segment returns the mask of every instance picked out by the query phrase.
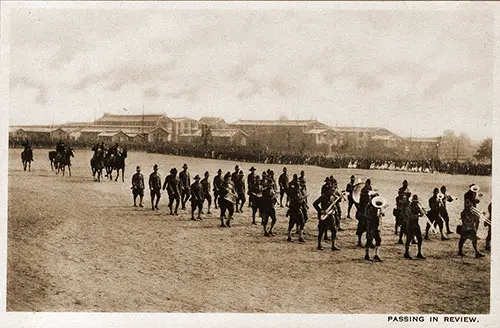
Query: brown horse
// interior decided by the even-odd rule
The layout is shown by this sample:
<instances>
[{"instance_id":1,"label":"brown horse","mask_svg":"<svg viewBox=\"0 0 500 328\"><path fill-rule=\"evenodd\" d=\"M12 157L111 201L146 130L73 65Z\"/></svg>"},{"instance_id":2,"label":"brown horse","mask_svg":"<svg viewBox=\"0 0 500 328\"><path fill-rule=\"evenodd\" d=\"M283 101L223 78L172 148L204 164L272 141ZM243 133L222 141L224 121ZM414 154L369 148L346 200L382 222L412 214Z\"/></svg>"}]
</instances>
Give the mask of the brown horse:
<instances>
[{"instance_id":1,"label":"brown horse","mask_svg":"<svg viewBox=\"0 0 500 328\"><path fill-rule=\"evenodd\" d=\"M64 177L65 172L65 168L67 165L68 169L70 178L71 176L71 157L74 157L73 149L68 147L67 147L62 154L60 153L57 154L54 162L57 168L57 170L56 174L58 174L61 169Z\"/></svg>"},{"instance_id":2,"label":"brown horse","mask_svg":"<svg viewBox=\"0 0 500 328\"><path fill-rule=\"evenodd\" d=\"M31 148L26 148L21 154L21 155L22 162L23 166L25 172L27 168L27 165L30 172L31 170L31 163L33 160L33 153Z\"/></svg>"}]
</instances>

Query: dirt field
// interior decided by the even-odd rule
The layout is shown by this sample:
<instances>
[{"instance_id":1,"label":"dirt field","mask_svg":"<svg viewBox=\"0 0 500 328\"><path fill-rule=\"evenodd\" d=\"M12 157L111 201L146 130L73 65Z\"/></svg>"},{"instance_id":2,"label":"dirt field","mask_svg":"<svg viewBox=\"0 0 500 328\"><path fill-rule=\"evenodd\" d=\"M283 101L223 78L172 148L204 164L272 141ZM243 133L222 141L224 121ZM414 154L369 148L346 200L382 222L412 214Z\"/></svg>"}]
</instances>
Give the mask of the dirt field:
<instances>
[{"instance_id":1,"label":"dirt field","mask_svg":"<svg viewBox=\"0 0 500 328\"><path fill-rule=\"evenodd\" d=\"M188 163L192 175L208 170L212 178L217 169L232 170L236 163L230 162L129 152L125 182L93 182L90 169L91 151L77 151L73 160L72 177L57 176L51 171L46 150L35 150L32 172L23 172L18 148L9 151L9 189L7 311L191 312L352 313L490 313L490 256L475 260L470 242L465 245L466 258L457 257L458 235L452 235L450 241L441 241L437 235L431 235L431 241L424 241L424 254L427 260L403 260L404 246L396 244L397 238L393 233L394 220L392 210L397 191L403 179L408 179L411 191L427 201L433 188L446 184L450 193L459 197L460 201L448 205L453 228L463 205L462 198L470 183L477 183L485 194L478 208L485 210L491 198L491 178L447 175L317 168L286 165L290 174L305 170L311 202L317 197L325 176L333 174L343 188L352 173L361 178L371 177L374 186L390 203L382 230L382 264L363 261L364 249L356 248L356 220L344 219L343 225L346 230L338 233L340 252L316 251L317 232L315 216L311 207L305 244L287 243L285 209L278 208L277 237L265 238L260 226L252 226L249 210L245 204L245 214L236 214L232 229L220 229L217 211L200 222L189 221L189 213L182 211L175 217L167 215L167 195L163 194L159 211L150 211L148 194L143 209L133 207L130 180L136 165L141 165L146 181L154 163L160 164L160 174L163 180L171 167ZM251 165L256 166L259 174L269 167L280 173L282 165L239 163L246 175ZM485 228L481 226L480 249L484 248Z\"/></svg>"}]
</instances>

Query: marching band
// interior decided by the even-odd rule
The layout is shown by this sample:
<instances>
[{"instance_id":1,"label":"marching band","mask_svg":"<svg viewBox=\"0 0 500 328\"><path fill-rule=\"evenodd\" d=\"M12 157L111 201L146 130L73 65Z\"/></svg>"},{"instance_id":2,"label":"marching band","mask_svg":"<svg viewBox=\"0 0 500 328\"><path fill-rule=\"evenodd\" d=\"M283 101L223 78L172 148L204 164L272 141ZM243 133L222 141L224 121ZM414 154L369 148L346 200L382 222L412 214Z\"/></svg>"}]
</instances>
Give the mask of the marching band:
<instances>
[{"instance_id":1,"label":"marching band","mask_svg":"<svg viewBox=\"0 0 500 328\"><path fill-rule=\"evenodd\" d=\"M253 225L257 224L255 216L259 213L265 238L277 235L274 230L277 220L275 205L287 207L286 215L289 219L286 241L293 242L292 230L295 225L299 243L306 243L304 228L308 218L307 188L304 171L300 171L300 178L296 173L289 182L286 167L276 183L273 170L263 171L261 176L255 174L256 169L252 166L247 179L248 189L246 193L243 171L236 165L234 173L228 172L223 176L220 168L213 180L213 189L210 190L209 171L205 172L203 180L196 174L194 184L189 185L190 177L187 164L183 164L183 170L178 178L176 169L172 168L163 185L163 190L167 190L169 198L168 206L171 215L178 215L179 201L182 205L191 200L191 220L200 220L204 202L208 201L208 214L210 214L211 197L209 192L213 191L214 207L220 209L220 227L230 227L235 213L242 213L247 194ZM339 251L337 235L341 230L341 200L348 201L347 218L350 218L351 207L356 207L357 230L357 247L365 248L364 260L381 263L380 250L382 241L380 232L388 203L372 186L372 182L370 178L364 182L352 175L344 191L339 190L337 180L332 176L326 177L319 196L312 204L317 213L318 225L317 250L324 250L322 241L331 241L331 251ZM446 236L451 234L449 224L450 220L446 204L459 199L447 193L446 185L434 189L432 197L428 200L429 208L425 207L418 196L410 191L408 181L404 180L398 191L393 212L395 218L394 233L399 237L397 243L405 245L404 258L411 259L410 244L417 244L417 259L425 259L422 253L423 240L429 240L429 231L440 235L442 242L450 239ZM482 196L479 186L472 184L464 195L464 209L461 214L457 232L460 236L457 255L464 256L463 246L466 241L471 239L476 258L485 256L477 249L477 231L481 220L488 229L485 250L490 250L491 232L491 202L488 207L489 217L476 208ZM152 210L158 210L161 182L158 172L158 165L155 164L149 180ZM132 178L134 203L137 196L143 195L144 182L138 166L137 174ZM425 234L423 238L420 226L421 217L425 225ZM363 247L362 234L366 234L366 242ZM370 256L370 249L374 249L373 257ZM198 208L197 217L193 215ZM407 238L403 244L403 235ZM174 211L172 204L176 202ZM331 239L327 236L331 231Z\"/></svg>"}]
</instances>

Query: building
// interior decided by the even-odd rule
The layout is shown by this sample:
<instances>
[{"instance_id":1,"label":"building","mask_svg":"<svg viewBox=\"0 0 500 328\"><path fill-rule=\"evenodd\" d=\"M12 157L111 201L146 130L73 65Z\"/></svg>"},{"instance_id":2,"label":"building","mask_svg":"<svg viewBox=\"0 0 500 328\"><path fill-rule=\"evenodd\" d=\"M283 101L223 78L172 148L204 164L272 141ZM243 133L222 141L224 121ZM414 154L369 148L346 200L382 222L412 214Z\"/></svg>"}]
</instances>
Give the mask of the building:
<instances>
[{"instance_id":1,"label":"building","mask_svg":"<svg viewBox=\"0 0 500 328\"><path fill-rule=\"evenodd\" d=\"M183 134L179 135L179 143L183 143L194 144L192 143L202 144L222 146L228 145L241 146L247 146L248 135L242 131L237 129L212 129L209 135L207 135L205 141L201 130L199 130L191 134Z\"/></svg>"},{"instance_id":2,"label":"building","mask_svg":"<svg viewBox=\"0 0 500 328\"><path fill-rule=\"evenodd\" d=\"M198 130L198 121L190 118L184 117L180 117L176 118L170 118L173 124L171 132L171 141L176 142L180 141L179 140L179 135L188 135L192 134Z\"/></svg>"},{"instance_id":3,"label":"building","mask_svg":"<svg viewBox=\"0 0 500 328\"><path fill-rule=\"evenodd\" d=\"M152 143L157 144L165 143L171 141L171 134L165 128L161 127L157 127L149 132L147 135L147 139L148 143Z\"/></svg>"},{"instance_id":4,"label":"building","mask_svg":"<svg viewBox=\"0 0 500 328\"><path fill-rule=\"evenodd\" d=\"M202 117L198 122L198 126L201 128L203 126L209 127L213 129L223 129L227 128L228 125L223 118L215 117Z\"/></svg>"},{"instance_id":5,"label":"building","mask_svg":"<svg viewBox=\"0 0 500 328\"><path fill-rule=\"evenodd\" d=\"M421 155L428 158L440 158L439 150L441 141L441 137L432 137L430 138L409 138L407 142L406 150L411 154L417 155Z\"/></svg>"},{"instance_id":6,"label":"building","mask_svg":"<svg viewBox=\"0 0 500 328\"><path fill-rule=\"evenodd\" d=\"M54 140L66 140L70 139L70 137L69 133L60 128L56 128L58 129L53 129L50 133L51 138Z\"/></svg>"},{"instance_id":7,"label":"building","mask_svg":"<svg viewBox=\"0 0 500 328\"><path fill-rule=\"evenodd\" d=\"M279 151L290 152L294 152L306 149L311 151L315 151L315 149L306 148L310 143L313 134L306 134L306 132L315 129L329 129L328 126L315 120L240 120L228 125L233 129L238 129L245 133L248 137L247 145L254 147L260 147Z\"/></svg>"},{"instance_id":8,"label":"building","mask_svg":"<svg viewBox=\"0 0 500 328\"><path fill-rule=\"evenodd\" d=\"M124 144L128 143L129 139L128 135L126 134L122 131L117 131L113 132L104 132L100 133L97 135L97 139L99 142L103 142L108 145L117 143L120 144Z\"/></svg>"},{"instance_id":9,"label":"building","mask_svg":"<svg viewBox=\"0 0 500 328\"><path fill-rule=\"evenodd\" d=\"M305 132L305 147L308 149L313 149L317 152L324 154L330 154L335 151L338 146L340 145L341 141L340 135L336 132L330 128L315 128Z\"/></svg>"}]
</instances>

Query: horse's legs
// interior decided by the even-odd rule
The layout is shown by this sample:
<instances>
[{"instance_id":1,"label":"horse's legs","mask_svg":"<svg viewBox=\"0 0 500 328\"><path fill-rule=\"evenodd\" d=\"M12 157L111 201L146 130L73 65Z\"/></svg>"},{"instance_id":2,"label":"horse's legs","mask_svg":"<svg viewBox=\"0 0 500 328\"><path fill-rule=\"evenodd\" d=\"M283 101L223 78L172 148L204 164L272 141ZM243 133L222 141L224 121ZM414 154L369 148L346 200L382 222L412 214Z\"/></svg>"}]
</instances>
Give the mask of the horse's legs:
<instances>
[{"instance_id":1,"label":"horse's legs","mask_svg":"<svg viewBox=\"0 0 500 328\"><path fill-rule=\"evenodd\" d=\"M119 176L120 170L121 169L117 169L117 176L116 174L115 183L117 181Z\"/></svg>"},{"instance_id":2,"label":"horse's legs","mask_svg":"<svg viewBox=\"0 0 500 328\"><path fill-rule=\"evenodd\" d=\"M68 165L69 177L71 177L71 165Z\"/></svg>"},{"instance_id":3,"label":"horse's legs","mask_svg":"<svg viewBox=\"0 0 500 328\"><path fill-rule=\"evenodd\" d=\"M31 161L28 162L29 168L29 173L31 170Z\"/></svg>"}]
</instances>

